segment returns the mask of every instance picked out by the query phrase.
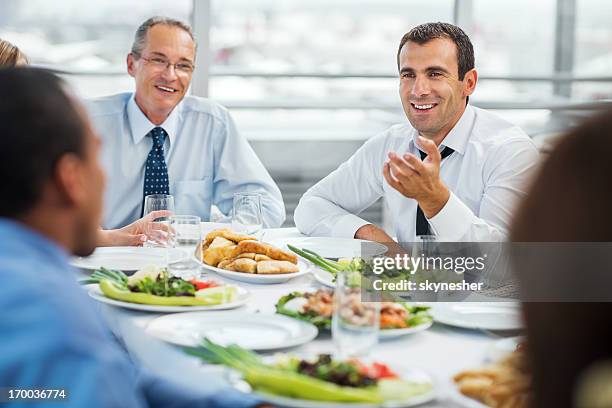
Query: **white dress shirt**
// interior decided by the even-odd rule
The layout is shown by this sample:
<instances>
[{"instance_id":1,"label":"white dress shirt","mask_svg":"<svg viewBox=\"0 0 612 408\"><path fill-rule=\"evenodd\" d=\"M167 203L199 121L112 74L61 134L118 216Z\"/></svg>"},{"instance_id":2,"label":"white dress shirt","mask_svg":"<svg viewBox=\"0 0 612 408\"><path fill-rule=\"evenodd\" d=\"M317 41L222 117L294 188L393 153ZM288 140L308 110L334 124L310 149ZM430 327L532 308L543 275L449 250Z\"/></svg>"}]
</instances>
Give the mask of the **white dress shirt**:
<instances>
[{"instance_id":1,"label":"white dress shirt","mask_svg":"<svg viewBox=\"0 0 612 408\"><path fill-rule=\"evenodd\" d=\"M210 220L211 206L215 204L224 215L231 214L234 192L254 192L262 194L262 211L264 227L279 227L285 219L285 209L280 191L246 140L239 133L227 109L207 99L187 95L175 108L161 126L168 134L164 144L164 153L168 170L170 193L175 197L175 214L198 215L204 221ZM107 174L103 228L115 228L123 226L139 218L143 199L143 186L146 160L152 146L152 139L146 136L156 125L152 124L136 104L132 93L122 93L89 101L87 105L94 124L102 140L102 162Z\"/></svg>"},{"instance_id":2,"label":"white dress shirt","mask_svg":"<svg viewBox=\"0 0 612 408\"><path fill-rule=\"evenodd\" d=\"M476 242L505 240L507 228L518 199L524 195L525 188L538 161L538 152L534 143L520 128L507 122L496 115L468 104L461 118L445 138L440 147L448 146L456 151L441 162L440 178L451 192L450 199L436 215L428 220L432 232L442 241L467 241ZM400 155L410 152L420 157L415 142L418 132L408 123L393 126L369 140L348 160L305 193L295 211L294 220L299 231L308 235L343 237L352 238L357 230L368 223L357 215L383 196L392 217L395 235L400 242L413 242L416 237L416 200L404 196L389 185L383 177L383 163L388 160L388 152L395 152Z\"/></svg>"}]
</instances>

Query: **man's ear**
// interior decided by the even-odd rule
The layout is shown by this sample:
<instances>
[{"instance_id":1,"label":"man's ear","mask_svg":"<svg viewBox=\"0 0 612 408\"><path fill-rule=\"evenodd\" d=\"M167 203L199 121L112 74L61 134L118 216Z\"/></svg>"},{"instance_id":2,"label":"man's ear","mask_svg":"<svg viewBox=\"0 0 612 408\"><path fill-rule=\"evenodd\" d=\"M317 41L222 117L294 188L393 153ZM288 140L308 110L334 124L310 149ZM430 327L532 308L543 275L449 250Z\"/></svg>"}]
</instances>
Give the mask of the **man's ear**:
<instances>
[{"instance_id":1,"label":"man's ear","mask_svg":"<svg viewBox=\"0 0 612 408\"><path fill-rule=\"evenodd\" d=\"M82 161L78 156L72 153L68 153L63 155L56 164L54 177L58 192L58 195L67 206L78 206L87 199L87 192L82 167Z\"/></svg>"},{"instance_id":2,"label":"man's ear","mask_svg":"<svg viewBox=\"0 0 612 408\"><path fill-rule=\"evenodd\" d=\"M470 96L475 90L476 85L478 77L477 71L474 68L466 73L463 80L464 86L464 96Z\"/></svg>"},{"instance_id":3,"label":"man's ear","mask_svg":"<svg viewBox=\"0 0 612 408\"><path fill-rule=\"evenodd\" d=\"M127 70L128 74L133 77L135 76L135 65L136 61L133 54L131 53L129 53L126 58Z\"/></svg>"}]
</instances>

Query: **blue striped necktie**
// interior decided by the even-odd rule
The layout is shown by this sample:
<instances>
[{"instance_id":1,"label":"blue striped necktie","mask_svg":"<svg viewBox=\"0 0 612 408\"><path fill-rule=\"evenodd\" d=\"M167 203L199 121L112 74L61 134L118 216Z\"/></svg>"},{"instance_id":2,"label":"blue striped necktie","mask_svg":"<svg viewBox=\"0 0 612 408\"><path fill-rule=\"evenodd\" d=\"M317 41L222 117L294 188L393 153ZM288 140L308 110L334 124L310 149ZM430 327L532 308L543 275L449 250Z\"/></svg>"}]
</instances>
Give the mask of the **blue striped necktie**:
<instances>
[{"instance_id":1,"label":"blue striped necktie","mask_svg":"<svg viewBox=\"0 0 612 408\"><path fill-rule=\"evenodd\" d=\"M155 127L146 135L151 137L152 141L152 147L148 155L145 165L145 172L143 194L143 210L144 208L144 197L153 194L169 194L169 184L168 173L164 155L164 143L167 133L162 127Z\"/></svg>"}]
</instances>

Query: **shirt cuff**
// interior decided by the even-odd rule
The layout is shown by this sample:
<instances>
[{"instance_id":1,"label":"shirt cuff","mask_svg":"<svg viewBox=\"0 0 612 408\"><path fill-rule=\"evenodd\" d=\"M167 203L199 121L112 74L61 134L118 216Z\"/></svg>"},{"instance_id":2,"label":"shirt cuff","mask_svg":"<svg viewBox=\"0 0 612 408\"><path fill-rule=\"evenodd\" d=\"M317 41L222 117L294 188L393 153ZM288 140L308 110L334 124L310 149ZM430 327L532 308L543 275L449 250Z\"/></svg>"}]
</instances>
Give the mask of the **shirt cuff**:
<instances>
[{"instance_id":1,"label":"shirt cuff","mask_svg":"<svg viewBox=\"0 0 612 408\"><path fill-rule=\"evenodd\" d=\"M475 216L471 210L451 191L448 202L445 205L436 215L428 220L434 232L440 240L449 242L458 241L467 233L472 223Z\"/></svg>"},{"instance_id":2,"label":"shirt cuff","mask_svg":"<svg viewBox=\"0 0 612 408\"><path fill-rule=\"evenodd\" d=\"M331 234L332 237L347 238L354 238L356 231L363 226L371 223L353 214L346 214L338 219L335 225L332 227Z\"/></svg>"}]
</instances>

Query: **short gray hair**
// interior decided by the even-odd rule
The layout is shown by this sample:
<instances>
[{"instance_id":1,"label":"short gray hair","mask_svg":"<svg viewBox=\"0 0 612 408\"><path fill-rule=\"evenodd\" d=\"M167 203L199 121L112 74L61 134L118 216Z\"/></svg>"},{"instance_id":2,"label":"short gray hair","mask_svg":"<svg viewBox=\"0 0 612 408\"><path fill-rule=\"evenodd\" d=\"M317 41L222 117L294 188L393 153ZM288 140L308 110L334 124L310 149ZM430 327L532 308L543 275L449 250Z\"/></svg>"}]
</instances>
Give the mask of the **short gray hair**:
<instances>
[{"instance_id":1,"label":"short gray hair","mask_svg":"<svg viewBox=\"0 0 612 408\"><path fill-rule=\"evenodd\" d=\"M195 38L192 29L188 24L174 18L159 16L155 16L148 19L139 26L135 34L131 50L131 53L137 56L141 56L142 50L144 49L146 41L146 36L150 28L156 25L163 25L180 28L189 34L195 44Z\"/></svg>"}]
</instances>

